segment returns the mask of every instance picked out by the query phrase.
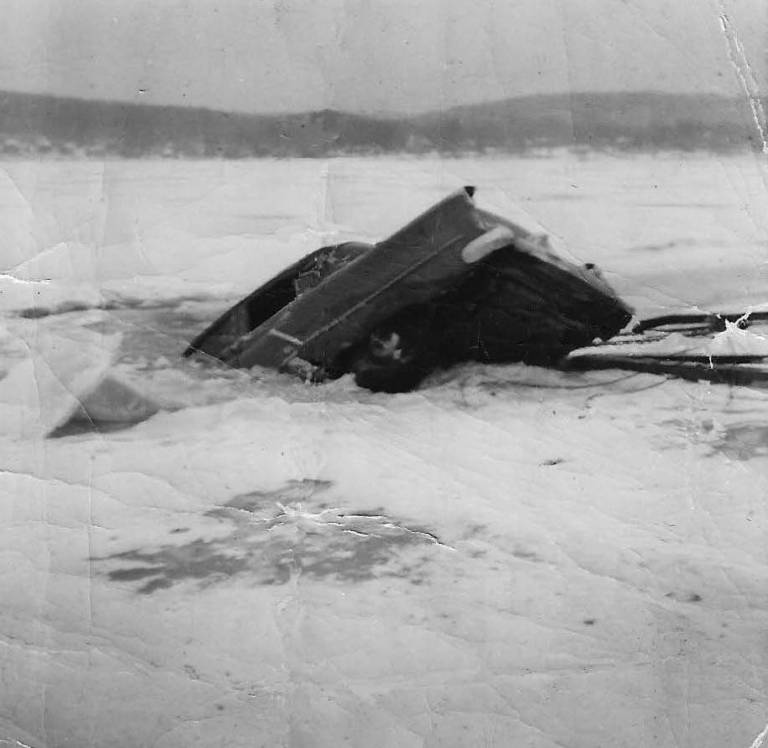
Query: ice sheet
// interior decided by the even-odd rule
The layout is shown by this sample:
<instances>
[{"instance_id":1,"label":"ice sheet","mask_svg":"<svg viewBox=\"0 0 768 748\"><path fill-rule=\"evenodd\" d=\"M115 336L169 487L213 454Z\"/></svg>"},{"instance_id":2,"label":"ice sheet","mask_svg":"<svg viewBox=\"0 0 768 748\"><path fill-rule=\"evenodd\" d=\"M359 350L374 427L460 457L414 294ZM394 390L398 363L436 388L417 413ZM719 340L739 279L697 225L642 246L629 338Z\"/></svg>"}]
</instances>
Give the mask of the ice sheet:
<instances>
[{"instance_id":1,"label":"ice sheet","mask_svg":"<svg viewBox=\"0 0 768 748\"><path fill-rule=\"evenodd\" d=\"M541 226L580 260L598 262L611 283L645 315L680 308L722 311L766 303L766 195L760 163L751 157L578 158L562 154L548 159L376 160L5 164L0 196L2 238L0 428L0 739L36 746L418 746L749 747L768 721L768 591L768 430L766 393L615 372L563 373L518 366L466 366L434 375L419 392L388 397L359 390L346 378L322 387L307 386L273 373L204 370L177 359L187 342L226 305L308 250L345 238L379 239L457 185L477 184L480 205ZM161 407L158 414L130 428L44 439L45 427L64 400L45 406L37 362L57 362L84 381L64 387L62 399L112 375Z\"/></svg>"}]
</instances>

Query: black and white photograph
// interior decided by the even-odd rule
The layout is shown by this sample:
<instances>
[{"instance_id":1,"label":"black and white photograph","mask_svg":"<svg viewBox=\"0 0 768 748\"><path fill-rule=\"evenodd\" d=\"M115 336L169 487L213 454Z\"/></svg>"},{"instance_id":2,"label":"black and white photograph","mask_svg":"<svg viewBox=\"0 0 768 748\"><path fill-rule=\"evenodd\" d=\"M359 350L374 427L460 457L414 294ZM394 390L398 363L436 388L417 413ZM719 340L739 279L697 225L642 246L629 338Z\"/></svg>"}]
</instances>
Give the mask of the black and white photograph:
<instances>
[{"instance_id":1,"label":"black and white photograph","mask_svg":"<svg viewBox=\"0 0 768 748\"><path fill-rule=\"evenodd\" d=\"M0 748L768 748L768 3L748 0L0 0L0 661Z\"/></svg>"}]
</instances>

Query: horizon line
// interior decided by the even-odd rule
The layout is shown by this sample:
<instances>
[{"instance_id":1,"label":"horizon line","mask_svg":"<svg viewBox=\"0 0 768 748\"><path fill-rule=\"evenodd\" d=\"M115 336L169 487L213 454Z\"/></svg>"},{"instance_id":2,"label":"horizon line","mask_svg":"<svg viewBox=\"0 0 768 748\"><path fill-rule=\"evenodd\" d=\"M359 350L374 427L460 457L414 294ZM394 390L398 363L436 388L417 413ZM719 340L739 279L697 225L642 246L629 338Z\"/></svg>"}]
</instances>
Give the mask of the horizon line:
<instances>
[{"instance_id":1,"label":"horizon line","mask_svg":"<svg viewBox=\"0 0 768 748\"><path fill-rule=\"evenodd\" d=\"M116 98L102 98L17 89L2 87L0 91L0 96L9 95L26 96L31 98L61 100L65 101L158 109L172 109L251 117L267 117L296 116L323 113L335 113L345 115L386 119L411 119L461 109L496 105L506 102L530 99L548 99L591 96L641 96L711 98L733 101L743 99L743 95L729 95L719 91L683 91L677 92L645 88L628 90L611 89L529 93L495 99L489 99L453 104L443 109L435 108L416 112L371 110L338 109L328 106L318 108L260 111L240 109L226 109L197 104L145 102Z\"/></svg>"}]
</instances>

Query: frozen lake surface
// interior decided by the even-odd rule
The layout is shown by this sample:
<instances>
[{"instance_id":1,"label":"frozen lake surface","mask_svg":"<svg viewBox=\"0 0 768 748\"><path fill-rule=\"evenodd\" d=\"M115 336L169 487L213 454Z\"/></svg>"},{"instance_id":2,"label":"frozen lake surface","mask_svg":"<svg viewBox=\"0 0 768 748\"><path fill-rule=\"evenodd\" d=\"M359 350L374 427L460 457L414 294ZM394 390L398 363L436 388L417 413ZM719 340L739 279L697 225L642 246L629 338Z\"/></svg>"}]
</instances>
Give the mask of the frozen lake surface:
<instances>
[{"instance_id":1,"label":"frozen lake surface","mask_svg":"<svg viewBox=\"0 0 768 748\"><path fill-rule=\"evenodd\" d=\"M478 204L547 231L571 258L598 263L611 285L644 316L678 310L738 311L768 304L768 167L753 156L574 157L537 159L356 159L231 162L13 162L2 165L0 195L0 741L35 746L528 746L540 748L757 746L768 716L768 392L607 371L570 375L522 366L466 366L436 374L417 392L390 397L360 390L347 378L315 388L272 373L207 370L178 358L188 341L226 307L287 264L319 246L353 238L380 239L457 186L476 184ZM120 403L126 428L43 438L106 373L139 394ZM151 401L158 414L131 427Z\"/></svg>"}]
</instances>

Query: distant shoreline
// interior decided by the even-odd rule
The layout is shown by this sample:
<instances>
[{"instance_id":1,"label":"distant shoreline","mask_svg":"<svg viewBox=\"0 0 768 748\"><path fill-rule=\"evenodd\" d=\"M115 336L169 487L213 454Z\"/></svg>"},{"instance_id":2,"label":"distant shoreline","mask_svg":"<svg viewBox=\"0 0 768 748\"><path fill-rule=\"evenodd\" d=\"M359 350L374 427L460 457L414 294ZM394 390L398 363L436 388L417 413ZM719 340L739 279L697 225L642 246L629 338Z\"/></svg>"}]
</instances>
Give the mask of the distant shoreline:
<instances>
[{"instance_id":1,"label":"distant shoreline","mask_svg":"<svg viewBox=\"0 0 768 748\"><path fill-rule=\"evenodd\" d=\"M414 116L384 117L325 110L294 114L253 115L201 109L64 98L0 91L0 158L186 159L319 158L395 155L458 157L531 155L537 157L555 149L604 153L708 152L717 154L759 150L760 141L747 100L711 94L669 94L649 92L528 96L460 107Z\"/></svg>"}]
</instances>

